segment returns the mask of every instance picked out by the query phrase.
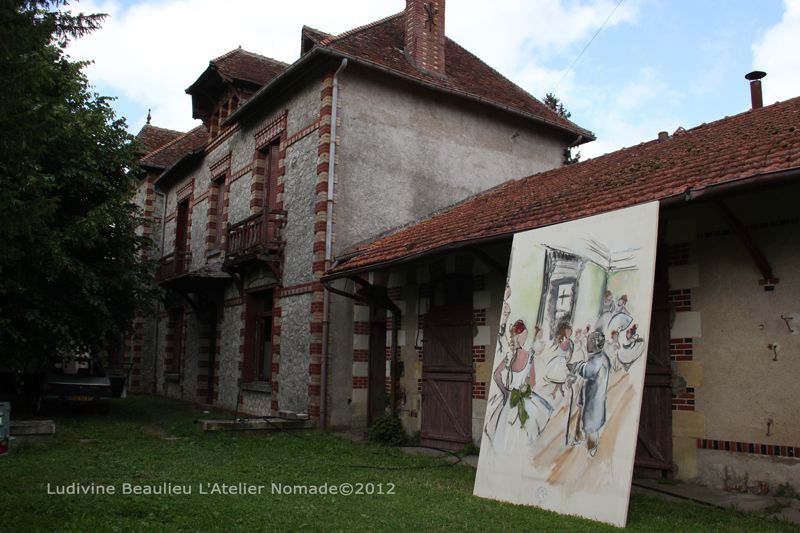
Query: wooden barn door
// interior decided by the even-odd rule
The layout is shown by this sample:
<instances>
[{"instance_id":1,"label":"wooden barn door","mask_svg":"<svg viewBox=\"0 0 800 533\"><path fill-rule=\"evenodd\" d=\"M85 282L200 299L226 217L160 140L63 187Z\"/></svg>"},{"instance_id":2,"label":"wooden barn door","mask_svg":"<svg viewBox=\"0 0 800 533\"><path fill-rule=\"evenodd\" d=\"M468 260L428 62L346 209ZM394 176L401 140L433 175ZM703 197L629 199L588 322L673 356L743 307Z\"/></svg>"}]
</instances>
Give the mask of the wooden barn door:
<instances>
[{"instance_id":1,"label":"wooden barn door","mask_svg":"<svg viewBox=\"0 0 800 533\"><path fill-rule=\"evenodd\" d=\"M672 440L672 384L671 363L669 350L670 334L670 306L668 298L668 281L666 257L661 248L657 260L645 380L635 459L635 470L637 476L671 479L673 475Z\"/></svg>"},{"instance_id":2,"label":"wooden barn door","mask_svg":"<svg viewBox=\"0 0 800 533\"><path fill-rule=\"evenodd\" d=\"M472 296L471 275L453 275L432 283L431 306L425 318L423 352L421 424L421 441L422 445L458 450L472 440L471 413L473 373L472 362Z\"/></svg>"}]
</instances>

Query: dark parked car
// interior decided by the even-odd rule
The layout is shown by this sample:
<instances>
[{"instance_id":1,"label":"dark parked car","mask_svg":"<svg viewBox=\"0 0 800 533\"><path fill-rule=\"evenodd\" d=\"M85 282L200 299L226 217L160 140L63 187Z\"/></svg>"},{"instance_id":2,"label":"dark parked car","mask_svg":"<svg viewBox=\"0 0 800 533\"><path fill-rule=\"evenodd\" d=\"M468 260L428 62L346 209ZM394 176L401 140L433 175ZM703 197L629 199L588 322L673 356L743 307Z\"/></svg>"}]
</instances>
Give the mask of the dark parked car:
<instances>
[{"instance_id":1,"label":"dark parked car","mask_svg":"<svg viewBox=\"0 0 800 533\"><path fill-rule=\"evenodd\" d=\"M54 363L53 369L43 377L36 408L40 411L52 406L69 404L90 405L96 405L107 411L110 407L110 401L112 397L112 384L105 370L98 360L87 354L79 354L64 357Z\"/></svg>"}]
</instances>

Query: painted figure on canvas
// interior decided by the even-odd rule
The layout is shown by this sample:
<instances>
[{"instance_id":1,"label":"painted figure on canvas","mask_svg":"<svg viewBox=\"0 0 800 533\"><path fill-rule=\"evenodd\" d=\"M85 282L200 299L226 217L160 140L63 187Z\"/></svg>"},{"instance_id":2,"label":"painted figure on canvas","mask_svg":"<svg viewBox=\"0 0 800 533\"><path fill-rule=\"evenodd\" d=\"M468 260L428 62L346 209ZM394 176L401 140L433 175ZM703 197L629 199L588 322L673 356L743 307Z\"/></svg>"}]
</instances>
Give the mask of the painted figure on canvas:
<instances>
[{"instance_id":1,"label":"painted figure on canvas","mask_svg":"<svg viewBox=\"0 0 800 533\"><path fill-rule=\"evenodd\" d=\"M600 431L606 422L606 400L611 364L609 357L604 351L605 343L605 337L601 331L594 331L587 338L587 350L589 354L588 360L574 363L569 365L571 382L579 377L583 380L580 389L578 404L579 411L575 427L573 445L581 444L585 439L589 455L594 456L598 449Z\"/></svg>"},{"instance_id":2,"label":"painted figure on canvas","mask_svg":"<svg viewBox=\"0 0 800 533\"><path fill-rule=\"evenodd\" d=\"M518 319L509 328L506 323L501 324L500 332L507 332L506 338L498 344L504 347L502 359L493 372L493 379L497 387L497 393L489 399L484 433L497 451L505 450L521 441L527 444L533 444L546 425L552 412L552 406L534 390L537 384L534 362L535 351L525 347L528 337L528 329L523 320ZM503 315L506 321L511 312L510 307L504 307ZM536 327L536 336L540 336L540 331ZM534 340L533 347L539 342Z\"/></svg>"}]
</instances>

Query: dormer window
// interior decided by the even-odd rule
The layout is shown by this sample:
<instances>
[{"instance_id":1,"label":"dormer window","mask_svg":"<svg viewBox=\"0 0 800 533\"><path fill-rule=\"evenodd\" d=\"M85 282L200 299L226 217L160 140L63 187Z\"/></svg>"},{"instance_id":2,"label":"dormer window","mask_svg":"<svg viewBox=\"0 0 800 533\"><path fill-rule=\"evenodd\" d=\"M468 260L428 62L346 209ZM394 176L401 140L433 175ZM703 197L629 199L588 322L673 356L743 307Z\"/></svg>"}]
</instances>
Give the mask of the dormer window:
<instances>
[{"instance_id":1,"label":"dormer window","mask_svg":"<svg viewBox=\"0 0 800 533\"><path fill-rule=\"evenodd\" d=\"M215 138L224 129L222 125L226 118L238 108L240 102L238 97L234 95L230 98L222 102L214 113L212 114L209 126L209 134L211 139Z\"/></svg>"}]
</instances>

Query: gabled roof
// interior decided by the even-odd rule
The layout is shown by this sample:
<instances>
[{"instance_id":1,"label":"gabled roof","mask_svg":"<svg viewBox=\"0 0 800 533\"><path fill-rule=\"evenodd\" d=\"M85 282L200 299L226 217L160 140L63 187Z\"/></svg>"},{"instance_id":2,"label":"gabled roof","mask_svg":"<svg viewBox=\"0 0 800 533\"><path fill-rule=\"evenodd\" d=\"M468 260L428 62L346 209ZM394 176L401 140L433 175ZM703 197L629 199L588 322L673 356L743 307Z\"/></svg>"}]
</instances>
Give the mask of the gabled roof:
<instances>
[{"instance_id":1,"label":"gabled roof","mask_svg":"<svg viewBox=\"0 0 800 533\"><path fill-rule=\"evenodd\" d=\"M591 133L558 114L465 49L449 38L445 37L446 78L428 74L416 68L409 62L404 53L404 17L402 12L370 25L355 29L335 37L324 40L321 44L351 56L380 65L418 82L475 98L482 101L497 104L583 136L588 140L595 139Z\"/></svg>"},{"instance_id":2,"label":"gabled roof","mask_svg":"<svg viewBox=\"0 0 800 533\"><path fill-rule=\"evenodd\" d=\"M407 261L435 252L479 242L510 237L513 233L564 222L651 201L698 196L705 189L725 184L740 186L748 182L763 182L781 175L800 180L800 96L793 99L686 130L680 129L669 139L651 141L576 164L559 168L507 183L448 209L428 219L362 246L328 273L330 277Z\"/></svg>"},{"instance_id":3,"label":"gabled roof","mask_svg":"<svg viewBox=\"0 0 800 533\"><path fill-rule=\"evenodd\" d=\"M318 44L322 41L331 37L332 35L304 25L301 32L302 38L302 48L301 53L305 53L310 50L311 46Z\"/></svg>"},{"instance_id":4,"label":"gabled roof","mask_svg":"<svg viewBox=\"0 0 800 533\"><path fill-rule=\"evenodd\" d=\"M228 90L231 86L244 93L240 97L248 97L266 84L277 77L287 69L287 64L261 55L246 51L240 47L209 61L209 65L193 84L186 89L186 93L192 95L192 118L200 118L206 123L218 102L218 98Z\"/></svg>"},{"instance_id":5,"label":"gabled roof","mask_svg":"<svg viewBox=\"0 0 800 533\"><path fill-rule=\"evenodd\" d=\"M300 73L315 53L343 58L429 88L456 95L496 107L556 128L576 137L581 136L579 143L595 140L592 133L558 114L456 43L447 37L445 47L446 77L428 74L416 68L409 62L404 53L404 13L399 13L365 26L359 27L337 36L329 36L318 41L314 48L289 67L286 72L261 89L243 106L229 117L230 122L241 116L249 106L267 97L279 82L296 71ZM304 29L303 36L315 40L321 36L318 30Z\"/></svg>"},{"instance_id":6,"label":"gabled roof","mask_svg":"<svg viewBox=\"0 0 800 533\"><path fill-rule=\"evenodd\" d=\"M259 86L263 86L277 76L287 68L289 65L271 58L250 52L241 48L237 48L211 60L208 67L201 76L185 91L190 94L209 76L213 73L218 74L224 81L231 82L240 81Z\"/></svg>"},{"instance_id":7,"label":"gabled roof","mask_svg":"<svg viewBox=\"0 0 800 533\"><path fill-rule=\"evenodd\" d=\"M195 151L204 146L208 139L208 133L204 126L199 126L177 137L140 159L140 164L145 168L160 170L164 170L172 166L186 155Z\"/></svg>"},{"instance_id":8,"label":"gabled roof","mask_svg":"<svg viewBox=\"0 0 800 533\"><path fill-rule=\"evenodd\" d=\"M149 153L157 149L178 137L182 136L184 133L179 131L162 128L146 124L139 132L136 137L144 147L146 151L145 153Z\"/></svg>"}]
</instances>

